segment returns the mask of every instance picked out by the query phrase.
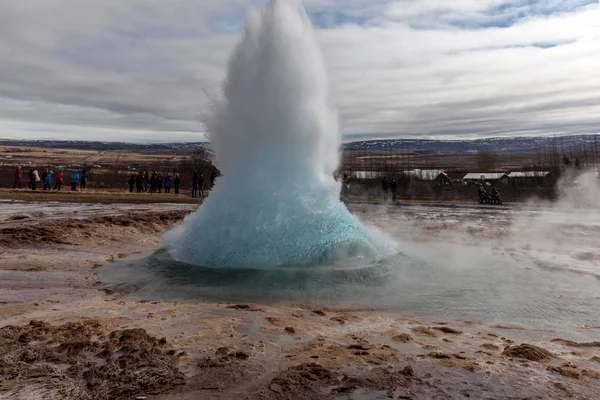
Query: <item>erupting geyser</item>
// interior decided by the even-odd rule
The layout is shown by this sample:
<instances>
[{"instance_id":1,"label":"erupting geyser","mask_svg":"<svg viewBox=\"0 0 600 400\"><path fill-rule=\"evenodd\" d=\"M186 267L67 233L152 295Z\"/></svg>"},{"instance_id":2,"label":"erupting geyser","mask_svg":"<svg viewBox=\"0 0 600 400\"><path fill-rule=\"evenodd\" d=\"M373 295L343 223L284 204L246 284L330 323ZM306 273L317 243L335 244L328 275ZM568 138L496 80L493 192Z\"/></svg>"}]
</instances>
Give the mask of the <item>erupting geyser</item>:
<instances>
[{"instance_id":1,"label":"erupting geyser","mask_svg":"<svg viewBox=\"0 0 600 400\"><path fill-rule=\"evenodd\" d=\"M252 10L248 15L243 38L230 60L227 77L223 85L223 97L216 104L212 114L206 121L222 177L201 208L189 217L182 226L168 233L165 239L166 247L173 257L183 262L212 267L263 267L324 265L351 258L361 258L365 264L374 260L379 252L375 240L339 200L340 185L333 176L338 164L341 139L335 111L330 107L328 82L321 52L309 19L298 0L271 0L262 14Z\"/></svg>"}]
</instances>

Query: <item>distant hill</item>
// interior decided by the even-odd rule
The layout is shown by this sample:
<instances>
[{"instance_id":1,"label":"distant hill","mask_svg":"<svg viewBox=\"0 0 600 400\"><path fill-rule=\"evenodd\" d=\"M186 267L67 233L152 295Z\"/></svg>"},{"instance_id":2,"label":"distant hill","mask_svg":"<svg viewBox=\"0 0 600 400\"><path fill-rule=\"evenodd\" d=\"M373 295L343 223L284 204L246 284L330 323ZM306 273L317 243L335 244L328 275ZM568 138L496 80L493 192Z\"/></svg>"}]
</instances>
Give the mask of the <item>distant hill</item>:
<instances>
[{"instance_id":1,"label":"distant hill","mask_svg":"<svg viewBox=\"0 0 600 400\"><path fill-rule=\"evenodd\" d=\"M497 153L528 154L549 151L554 147L560 152L581 151L585 147L590 150L600 146L600 135L575 135L571 136L492 138L468 140L441 140L407 139L369 140L344 143L342 147L345 150L376 150L403 149L414 154L442 154L449 155L474 154L484 151ZM37 141L0 139L0 146L59 148L102 151L116 150L120 151L155 152L165 151L179 153L186 153L204 148L208 146L207 142L184 143L153 143L139 144L119 142L77 141L41 140Z\"/></svg>"},{"instance_id":2,"label":"distant hill","mask_svg":"<svg viewBox=\"0 0 600 400\"><path fill-rule=\"evenodd\" d=\"M595 150L597 145L600 149L600 135L575 135L573 136L493 138L466 140L439 140L405 139L371 140L350 142L343 145L343 150L375 150L404 149L415 154L439 154L449 155L474 154L484 151L498 153L527 154L548 151L555 147L558 152L582 151L584 147Z\"/></svg>"},{"instance_id":3,"label":"distant hill","mask_svg":"<svg viewBox=\"0 0 600 400\"><path fill-rule=\"evenodd\" d=\"M120 142L84 141L38 140L26 140L0 139L0 146L31 147L52 148L103 151L135 151L139 152L144 151L173 151L185 153L203 148L207 144L202 142L192 143L150 143L140 144Z\"/></svg>"}]
</instances>

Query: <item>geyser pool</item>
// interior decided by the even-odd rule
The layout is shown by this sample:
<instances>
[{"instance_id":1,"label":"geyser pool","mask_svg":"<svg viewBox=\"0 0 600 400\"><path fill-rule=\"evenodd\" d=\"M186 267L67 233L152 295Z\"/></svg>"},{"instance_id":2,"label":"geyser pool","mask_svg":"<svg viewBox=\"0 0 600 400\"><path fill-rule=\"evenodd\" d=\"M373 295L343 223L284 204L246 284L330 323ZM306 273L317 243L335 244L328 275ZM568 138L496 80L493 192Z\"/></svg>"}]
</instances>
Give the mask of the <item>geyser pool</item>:
<instances>
[{"instance_id":1,"label":"geyser pool","mask_svg":"<svg viewBox=\"0 0 600 400\"><path fill-rule=\"evenodd\" d=\"M222 177L201 208L186 219L185 224L165 235L165 247L175 259L191 264L214 267L251 267L308 266L330 264L342 259L355 259L366 265L376 261L385 250L339 200L340 187L333 177L339 162L339 148L341 141L336 112L330 107L327 75L321 52L309 20L299 0L271 0L263 12L251 11L248 15L242 40L233 53L223 87L223 97L215 102L214 109L206 122Z\"/></svg>"}]
</instances>

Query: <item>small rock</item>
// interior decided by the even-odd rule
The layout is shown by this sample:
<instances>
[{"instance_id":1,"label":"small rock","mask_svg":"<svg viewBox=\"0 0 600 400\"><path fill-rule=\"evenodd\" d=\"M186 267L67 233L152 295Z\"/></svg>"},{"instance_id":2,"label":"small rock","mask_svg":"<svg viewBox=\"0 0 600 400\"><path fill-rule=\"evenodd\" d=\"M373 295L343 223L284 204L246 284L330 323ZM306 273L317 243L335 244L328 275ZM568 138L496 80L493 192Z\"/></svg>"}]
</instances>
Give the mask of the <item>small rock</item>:
<instances>
[{"instance_id":1,"label":"small rock","mask_svg":"<svg viewBox=\"0 0 600 400\"><path fill-rule=\"evenodd\" d=\"M537 346L525 343L517 346L510 346L505 349L502 354L507 357L519 358L524 359L531 361L538 362L547 362L556 357L552 353L547 350Z\"/></svg>"},{"instance_id":2,"label":"small rock","mask_svg":"<svg viewBox=\"0 0 600 400\"><path fill-rule=\"evenodd\" d=\"M295 334L296 332L295 328L291 327L292 326L288 326L284 328L285 332L291 334Z\"/></svg>"},{"instance_id":3,"label":"small rock","mask_svg":"<svg viewBox=\"0 0 600 400\"><path fill-rule=\"evenodd\" d=\"M435 337L438 335L431 329L423 326L419 326L411 329L415 334L433 337Z\"/></svg>"},{"instance_id":4,"label":"small rock","mask_svg":"<svg viewBox=\"0 0 600 400\"><path fill-rule=\"evenodd\" d=\"M392 340L403 343L405 343L409 342L413 340L412 336L406 333L403 333L392 337Z\"/></svg>"},{"instance_id":5,"label":"small rock","mask_svg":"<svg viewBox=\"0 0 600 400\"><path fill-rule=\"evenodd\" d=\"M480 347L487 350L497 351L501 349L498 346L491 343L485 343L480 346Z\"/></svg>"},{"instance_id":6,"label":"small rock","mask_svg":"<svg viewBox=\"0 0 600 400\"><path fill-rule=\"evenodd\" d=\"M331 321L333 321L337 322L342 325L346 324L349 320L347 317L343 316L338 316L330 318Z\"/></svg>"},{"instance_id":7,"label":"small rock","mask_svg":"<svg viewBox=\"0 0 600 400\"><path fill-rule=\"evenodd\" d=\"M433 327L432 329L438 330L444 333L458 335L462 334L463 332L457 330L449 327L443 326L439 326L441 327Z\"/></svg>"},{"instance_id":8,"label":"small rock","mask_svg":"<svg viewBox=\"0 0 600 400\"><path fill-rule=\"evenodd\" d=\"M348 349L363 350L369 350L373 348L373 345L365 344L354 344L347 346Z\"/></svg>"},{"instance_id":9,"label":"small rock","mask_svg":"<svg viewBox=\"0 0 600 400\"><path fill-rule=\"evenodd\" d=\"M440 359L448 359L452 358L448 355L443 353L435 352L436 353L431 353L427 354L427 357L431 358Z\"/></svg>"},{"instance_id":10,"label":"small rock","mask_svg":"<svg viewBox=\"0 0 600 400\"><path fill-rule=\"evenodd\" d=\"M575 364L565 363L559 367L554 366L550 366L547 368L549 371L556 372L563 376L573 379L581 379L582 372Z\"/></svg>"}]
</instances>

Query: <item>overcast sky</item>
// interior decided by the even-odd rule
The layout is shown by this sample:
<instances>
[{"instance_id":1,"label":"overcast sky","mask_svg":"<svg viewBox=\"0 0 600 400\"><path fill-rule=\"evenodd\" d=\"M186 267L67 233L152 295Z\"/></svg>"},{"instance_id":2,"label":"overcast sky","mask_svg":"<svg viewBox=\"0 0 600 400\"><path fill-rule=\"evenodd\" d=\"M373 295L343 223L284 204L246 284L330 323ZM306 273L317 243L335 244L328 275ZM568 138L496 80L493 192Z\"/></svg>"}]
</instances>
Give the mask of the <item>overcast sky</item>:
<instances>
[{"instance_id":1,"label":"overcast sky","mask_svg":"<svg viewBox=\"0 0 600 400\"><path fill-rule=\"evenodd\" d=\"M485 136L578 133L600 133L600 5L594 0L304 0L310 16L316 26L330 72L334 100L346 139L394 137L467 138ZM210 97L217 95L229 55L237 40L247 6L263 6L266 0L0 0L0 138L40 138L139 141L197 141L203 138L202 116Z\"/></svg>"}]
</instances>

